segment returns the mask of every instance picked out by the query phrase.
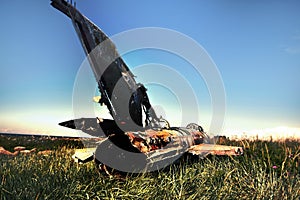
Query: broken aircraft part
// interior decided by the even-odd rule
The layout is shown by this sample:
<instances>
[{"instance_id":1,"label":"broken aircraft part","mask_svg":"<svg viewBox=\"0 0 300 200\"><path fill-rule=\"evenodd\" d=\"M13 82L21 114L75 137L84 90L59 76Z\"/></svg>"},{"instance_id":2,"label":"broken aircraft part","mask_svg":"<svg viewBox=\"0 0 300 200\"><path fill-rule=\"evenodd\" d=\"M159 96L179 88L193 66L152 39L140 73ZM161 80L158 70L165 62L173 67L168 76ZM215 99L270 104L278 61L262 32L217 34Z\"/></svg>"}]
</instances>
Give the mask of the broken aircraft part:
<instances>
[{"instance_id":1,"label":"broken aircraft part","mask_svg":"<svg viewBox=\"0 0 300 200\"><path fill-rule=\"evenodd\" d=\"M121 171L130 172L140 172L157 170L170 164L185 153L190 153L198 156L203 157L209 154L218 155L242 155L244 150L240 147L235 147L220 145L208 144L209 138L204 131L202 127L194 123L189 124L185 127L171 127L167 121L157 117L148 97L146 88L140 83L136 83L134 76L126 64L119 55L114 44L97 26L84 16L71 4L63 0L52 0L51 5L62 12L70 18L86 54L97 82L101 96L93 98L94 102L106 105L114 120L95 118L84 118L76 119L60 123L59 125L70 128L80 130L90 135L103 138L98 145L87 153L75 153L74 158L83 162L90 160L93 156L95 161L101 168L106 169L106 165ZM143 111L147 119L143 123ZM139 155L138 159L134 158Z\"/></svg>"}]
</instances>

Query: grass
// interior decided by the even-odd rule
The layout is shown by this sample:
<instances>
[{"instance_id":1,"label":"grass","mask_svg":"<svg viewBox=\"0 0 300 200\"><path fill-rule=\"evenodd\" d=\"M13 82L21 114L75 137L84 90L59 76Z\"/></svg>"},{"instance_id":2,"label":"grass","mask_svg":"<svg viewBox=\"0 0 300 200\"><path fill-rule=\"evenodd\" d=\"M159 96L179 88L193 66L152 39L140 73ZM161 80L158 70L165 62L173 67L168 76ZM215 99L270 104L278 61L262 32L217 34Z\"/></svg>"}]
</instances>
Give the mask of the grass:
<instances>
[{"instance_id":1,"label":"grass","mask_svg":"<svg viewBox=\"0 0 300 200\"><path fill-rule=\"evenodd\" d=\"M13 157L1 156L0 167L0 199L300 199L300 145L297 141L275 142L253 141L226 141L226 144L243 146L245 150L245 155L241 157L209 157L201 160L186 156L177 163L155 173L135 174L130 174L122 178L116 176L110 177L105 174L98 173L93 162L80 165L73 162L71 157L74 150L79 144L73 141L66 143L58 140L49 142L34 141L38 149L48 149L55 147L53 153L47 156L35 154L29 155L20 155ZM6 139L2 138L1 143Z\"/></svg>"}]
</instances>

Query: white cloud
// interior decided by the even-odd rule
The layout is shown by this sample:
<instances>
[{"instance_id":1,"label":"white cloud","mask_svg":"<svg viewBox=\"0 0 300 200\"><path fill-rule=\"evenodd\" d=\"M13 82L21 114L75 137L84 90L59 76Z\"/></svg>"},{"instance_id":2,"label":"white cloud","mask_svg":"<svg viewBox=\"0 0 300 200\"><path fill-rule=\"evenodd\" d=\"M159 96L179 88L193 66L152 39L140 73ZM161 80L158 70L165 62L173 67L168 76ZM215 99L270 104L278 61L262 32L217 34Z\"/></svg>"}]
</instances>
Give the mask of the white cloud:
<instances>
[{"instance_id":1,"label":"white cloud","mask_svg":"<svg viewBox=\"0 0 300 200\"><path fill-rule=\"evenodd\" d=\"M283 127L270 128L245 131L227 130L223 132L225 136L229 137L231 139L249 139L253 140L257 139L262 140L271 140L269 139L276 140L295 139L300 139L300 128L285 127L281 126Z\"/></svg>"}]
</instances>

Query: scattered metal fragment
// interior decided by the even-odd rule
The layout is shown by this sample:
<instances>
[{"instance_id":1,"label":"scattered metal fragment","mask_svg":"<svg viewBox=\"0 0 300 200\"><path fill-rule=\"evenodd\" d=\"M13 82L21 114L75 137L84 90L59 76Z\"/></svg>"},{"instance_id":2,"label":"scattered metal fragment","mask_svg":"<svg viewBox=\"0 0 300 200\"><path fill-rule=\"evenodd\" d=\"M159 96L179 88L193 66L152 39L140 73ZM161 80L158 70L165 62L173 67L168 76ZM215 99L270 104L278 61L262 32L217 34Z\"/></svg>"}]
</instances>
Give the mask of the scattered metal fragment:
<instances>
[{"instance_id":1,"label":"scattered metal fragment","mask_svg":"<svg viewBox=\"0 0 300 200\"><path fill-rule=\"evenodd\" d=\"M34 148L30 150L26 149L26 147L18 146L16 147L14 147L14 152L11 152L7 150L3 147L0 147L0 155L15 156L21 153L22 154L30 154L36 152L36 148Z\"/></svg>"}]
</instances>

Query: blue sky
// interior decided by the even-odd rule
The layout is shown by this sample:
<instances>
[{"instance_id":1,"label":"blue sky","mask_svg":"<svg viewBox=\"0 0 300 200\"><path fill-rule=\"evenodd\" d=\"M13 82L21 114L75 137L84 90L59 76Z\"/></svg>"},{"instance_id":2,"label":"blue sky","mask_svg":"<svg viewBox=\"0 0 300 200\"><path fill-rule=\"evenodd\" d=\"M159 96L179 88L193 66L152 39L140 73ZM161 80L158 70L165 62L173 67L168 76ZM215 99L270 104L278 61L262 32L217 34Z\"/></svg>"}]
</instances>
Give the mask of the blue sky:
<instances>
[{"instance_id":1,"label":"blue sky","mask_svg":"<svg viewBox=\"0 0 300 200\"><path fill-rule=\"evenodd\" d=\"M237 129L241 130L277 127L281 126L300 127L300 23L299 1L242 1L209 1L187 0L119 1L115 0L105 1L77 0L77 7L81 12L95 23L109 36L134 28L147 27L161 27L176 30L192 38L205 48L215 63L219 70L223 80L226 92L226 114L224 129ZM73 86L77 71L85 56L70 19L50 6L50 2L45 0L17 1L3 0L0 4L0 24L1 30L0 45L0 109L1 131L16 132L67 132L63 128L59 128L57 123L72 118L72 96ZM142 52L131 53L125 56L125 60L133 70L135 66L150 63L161 63L175 68L188 79L197 92L201 115L198 122L208 128L211 115L210 98L202 78L189 77L188 67L180 69L180 65L187 66L182 60L166 53L147 50ZM177 110L168 101L160 100L163 90L153 86L153 91L150 95L153 102L164 107L166 114L173 120ZM139 81L143 81L143 77L138 76Z\"/></svg>"}]
</instances>

